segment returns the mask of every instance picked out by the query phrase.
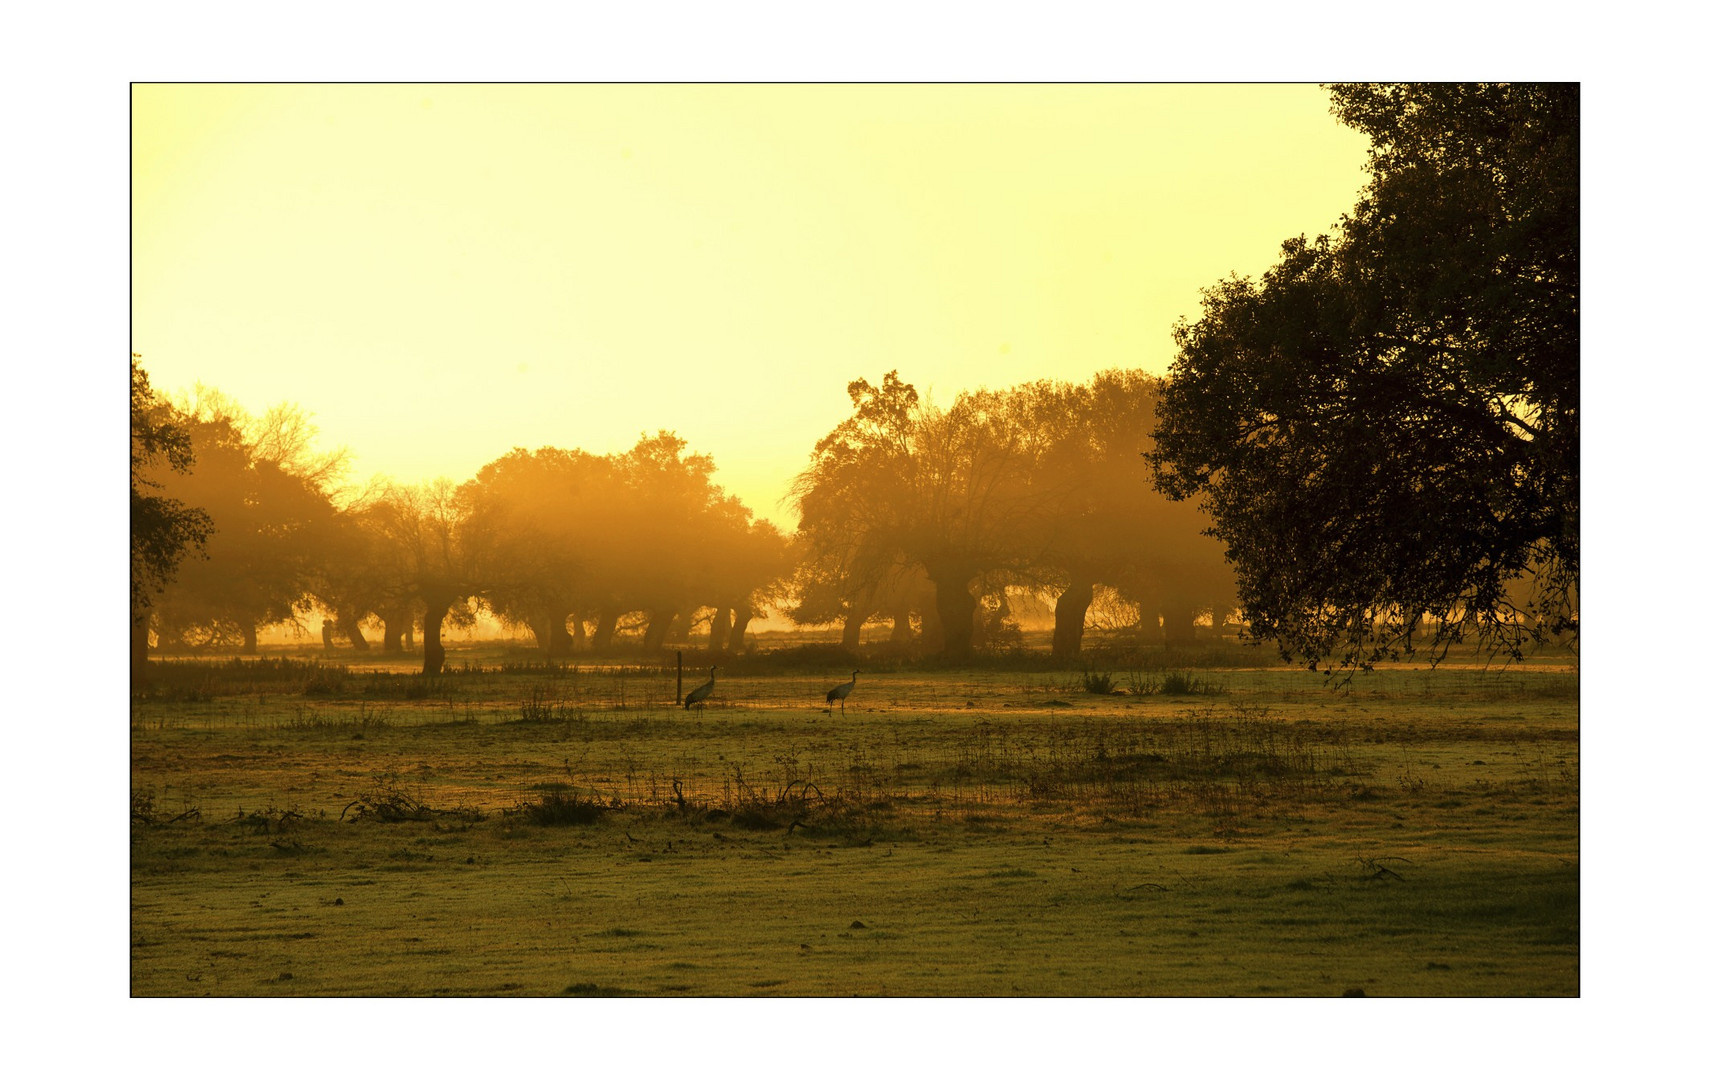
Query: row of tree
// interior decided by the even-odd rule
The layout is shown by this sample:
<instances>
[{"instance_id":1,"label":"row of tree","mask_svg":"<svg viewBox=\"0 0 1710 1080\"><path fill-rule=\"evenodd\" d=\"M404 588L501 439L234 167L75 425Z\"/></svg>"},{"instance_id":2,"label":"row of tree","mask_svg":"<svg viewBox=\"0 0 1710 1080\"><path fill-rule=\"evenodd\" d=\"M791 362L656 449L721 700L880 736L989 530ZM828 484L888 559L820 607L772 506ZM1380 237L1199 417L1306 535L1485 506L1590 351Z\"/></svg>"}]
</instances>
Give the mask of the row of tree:
<instances>
[{"instance_id":1,"label":"row of tree","mask_svg":"<svg viewBox=\"0 0 1710 1080\"><path fill-rule=\"evenodd\" d=\"M511 451L460 486L446 480L411 486L380 482L358 492L337 488L343 457L308 454L309 427L294 407L280 407L255 420L216 393L201 390L191 402L171 403L156 397L133 357L133 657L145 657L150 638L168 645L230 644L254 653L258 629L324 611L323 633L368 650L362 625L379 623L384 649L400 652L419 626L426 671L442 668L444 624L467 624L482 606L509 625L528 628L549 655L566 654L591 626L590 647L609 647L622 617L642 619L647 645L658 646L674 623L704 608L713 609L714 648L741 648L747 623L778 596L790 573L786 538L712 483L713 462L668 432L642 438L627 454L599 455L549 448ZM161 531L151 523L172 513L192 524L168 557L147 539ZM171 432L173 455L149 450L159 432ZM150 519L138 512L151 497L161 508Z\"/></svg>"},{"instance_id":2,"label":"row of tree","mask_svg":"<svg viewBox=\"0 0 1710 1080\"><path fill-rule=\"evenodd\" d=\"M1095 587L1108 586L1146 613L1160 615L1168 642L1191 640L1195 620L1206 611L1218 618L1234 604L1234 580L1219 545L1203 534L1211 521L1196 510L1158 494L1149 481L1147 466L1160 383L1140 373L1112 371L1084 385L1042 381L1007 390L964 393L946 408L925 401L893 371L877 387L863 379L849 384L853 414L818 442L793 491L800 515L797 619L808 623L844 619L846 644L872 615L890 616L900 638L917 613L934 646L952 659L966 657L999 611L984 612L981 597L1001 599L1011 587L1049 595L1054 602L1053 653L1064 658L1078 654Z\"/></svg>"},{"instance_id":3,"label":"row of tree","mask_svg":"<svg viewBox=\"0 0 1710 1080\"><path fill-rule=\"evenodd\" d=\"M519 448L486 465L468 483L379 484L361 492L339 491L342 457L309 452L311 430L294 406L253 418L212 390L175 404L155 398L133 357L136 446L157 431L174 433L177 458L134 451L133 486L199 517L203 530L184 541L201 555L169 568L135 546L149 523L133 522L133 566L139 566L135 648L145 657L149 636L167 645L230 644L254 653L258 629L324 611L323 632L367 650L362 625L379 623L385 650L399 651L419 625L427 671L443 665L442 626L468 622L481 606L512 627L527 627L547 655L609 649L620 626L637 627L650 650L704 617L712 650L740 650L753 617L780 608L801 625L843 622L850 645L872 617L891 617L894 638L926 637L927 648L961 659L1003 622L1005 590L1020 587L1057 598L1056 653L1076 654L1094 585L1108 585L1160 615L1171 641L1188 637L1197 614L1232 603L1232 579L1201 519L1152 492L1143 475L1157 382L1137 374L1108 373L1087 386L1045 383L963 396L948 410L926 404L892 372L878 390L863 380L849 386L855 414L822 440L796 486L802 526L791 540L712 482L713 462L667 431L646 437L624 454Z\"/></svg>"},{"instance_id":4,"label":"row of tree","mask_svg":"<svg viewBox=\"0 0 1710 1080\"><path fill-rule=\"evenodd\" d=\"M713 462L663 431L619 455L515 449L469 480L335 494L341 458L312 455L302 413L284 406L255 421L213 393L174 406L156 396L132 357L132 598L134 655L145 658L148 639L233 638L253 650L256 628L318 608L360 649L363 621L380 621L387 649L420 625L426 671L442 666L441 626L483 605L513 626L527 626L547 653L610 645L621 623L644 627L649 647L701 612L714 649L740 649L751 617L780 607L801 624L842 623L848 645L873 617L957 660L1002 626L1007 591L1022 588L1054 601L1056 655L1075 655L1095 588L1113 590L1180 642L1200 615L1240 608L1255 634L1308 661L1356 666L1468 638L1518 657L1529 643L1578 634L1578 86L1431 85L1332 87L1334 114L1372 138L1369 186L1332 235L1286 241L1280 262L1258 282L1236 277L1207 290L1200 319L1176 326L1177 358L1166 380L1112 370L1083 385L1049 382L962 394L948 407L925 401L895 373L849 384L852 414L817 443L793 490L800 526L788 540L712 482Z\"/></svg>"}]
</instances>

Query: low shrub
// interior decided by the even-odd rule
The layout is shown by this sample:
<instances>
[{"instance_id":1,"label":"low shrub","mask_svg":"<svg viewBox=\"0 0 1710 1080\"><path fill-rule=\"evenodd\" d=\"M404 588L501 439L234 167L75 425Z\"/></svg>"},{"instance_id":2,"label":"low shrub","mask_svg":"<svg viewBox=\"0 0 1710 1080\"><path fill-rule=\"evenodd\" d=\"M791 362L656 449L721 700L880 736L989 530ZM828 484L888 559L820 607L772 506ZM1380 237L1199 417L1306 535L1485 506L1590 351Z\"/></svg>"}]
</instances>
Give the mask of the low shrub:
<instances>
[{"instance_id":1,"label":"low shrub","mask_svg":"<svg viewBox=\"0 0 1710 1080\"><path fill-rule=\"evenodd\" d=\"M478 821L483 816L479 811L465 807L438 809L427 805L414 795L403 790L391 775L376 775L374 787L361 793L342 810L338 820L366 821L393 823L408 821L429 821L447 817Z\"/></svg>"},{"instance_id":2,"label":"low shrub","mask_svg":"<svg viewBox=\"0 0 1710 1080\"><path fill-rule=\"evenodd\" d=\"M531 689L528 696L519 706L514 718L514 722L535 724L548 723L569 723L584 719L581 710L549 695L545 689L537 686Z\"/></svg>"},{"instance_id":3,"label":"low shrub","mask_svg":"<svg viewBox=\"0 0 1710 1080\"><path fill-rule=\"evenodd\" d=\"M1187 671L1174 670L1152 675L1142 675L1136 672L1130 679L1133 692L1138 695L1186 696L1223 694L1229 692L1226 684L1213 682L1208 678L1198 677Z\"/></svg>"},{"instance_id":4,"label":"low shrub","mask_svg":"<svg viewBox=\"0 0 1710 1080\"><path fill-rule=\"evenodd\" d=\"M520 803L506 814L520 818L530 824L551 827L595 824L614 806L583 793L564 787L544 792L538 799Z\"/></svg>"},{"instance_id":5,"label":"low shrub","mask_svg":"<svg viewBox=\"0 0 1710 1080\"><path fill-rule=\"evenodd\" d=\"M1115 688L1115 678L1107 673L1096 673L1089 670L1083 674L1083 686L1086 692L1094 694L1112 694Z\"/></svg>"}]
</instances>

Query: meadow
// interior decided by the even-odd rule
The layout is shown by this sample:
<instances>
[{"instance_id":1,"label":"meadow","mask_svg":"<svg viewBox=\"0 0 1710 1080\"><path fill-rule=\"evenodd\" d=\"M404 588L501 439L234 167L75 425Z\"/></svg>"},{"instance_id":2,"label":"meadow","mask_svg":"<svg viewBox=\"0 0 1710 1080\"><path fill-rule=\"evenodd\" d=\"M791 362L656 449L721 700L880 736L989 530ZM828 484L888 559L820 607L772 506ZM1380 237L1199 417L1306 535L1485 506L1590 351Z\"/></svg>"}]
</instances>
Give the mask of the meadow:
<instances>
[{"instance_id":1,"label":"meadow","mask_svg":"<svg viewBox=\"0 0 1710 1080\"><path fill-rule=\"evenodd\" d=\"M1573 996L1579 993L1579 677L1571 654L1497 670L1470 656L1361 675L1345 688L1234 647L1110 654L1067 672L1024 653L957 670L871 654L854 661L826 644L726 659L704 710L678 707L676 662L543 662L528 649L492 644L453 650L447 673L427 679L398 663L284 647L256 660L163 660L131 711L131 994L138 996ZM823 699L857 664L863 672L843 711ZM707 659L689 656L682 690L704 681Z\"/></svg>"}]
</instances>

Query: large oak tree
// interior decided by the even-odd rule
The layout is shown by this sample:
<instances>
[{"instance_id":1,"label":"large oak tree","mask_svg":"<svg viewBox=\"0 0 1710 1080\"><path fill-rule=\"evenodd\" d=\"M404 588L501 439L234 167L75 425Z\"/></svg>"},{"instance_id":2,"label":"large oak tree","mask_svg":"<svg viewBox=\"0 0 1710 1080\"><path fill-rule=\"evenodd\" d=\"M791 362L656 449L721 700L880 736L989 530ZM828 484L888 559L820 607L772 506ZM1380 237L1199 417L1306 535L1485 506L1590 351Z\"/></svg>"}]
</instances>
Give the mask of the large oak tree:
<instances>
[{"instance_id":1,"label":"large oak tree","mask_svg":"<svg viewBox=\"0 0 1710 1080\"><path fill-rule=\"evenodd\" d=\"M1050 506L1033 483L1041 441L999 393L984 391L961 394L949 409L922 402L914 388L892 372L876 387L863 378L847 385L854 412L817 443L808 468L797 476L792 492L802 519L798 533L807 557L815 562L814 584L837 591L849 606L854 626L900 586L911 567L918 567L934 587L934 604L946 658L964 660L972 651L977 600L974 590L987 580L1037 569Z\"/></svg>"},{"instance_id":2,"label":"large oak tree","mask_svg":"<svg viewBox=\"0 0 1710 1080\"><path fill-rule=\"evenodd\" d=\"M1428 647L1434 655L1469 636L1486 649L1519 658L1528 642L1577 633L1579 445L1579 99L1576 85L1436 85L1334 86L1333 113L1372 138L1367 188L1333 235L1285 242L1280 261L1257 282L1235 277L1207 290L1200 319L1176 327L1177 355L1161 404L1154 463L1161 488L1174 497L1203 499L1237 568L1240 600L1255 634L1279 641L1285 656L1358 667Z\"/></svg>"},{"instance_id":3,"label":"large oak tree","mask_svg":"<svg viewBox=\"0 0 1710 1080\"><path fill-rule=\"evenodd\" d=\"M194 471L144 471L169 496L205 509L214 528L205 545L206 558L183 565L155 606L155 626L165 638L237 644L254 655L258 627L292 620L306 610L321 550L332 537L334 509L326 490L342 468L342 453L316 455L310 448L315 430L296 406L280 405L256 419L214 390L199 386L193 398L174 408L197 462Z\"/></svg>"}]
</instances>

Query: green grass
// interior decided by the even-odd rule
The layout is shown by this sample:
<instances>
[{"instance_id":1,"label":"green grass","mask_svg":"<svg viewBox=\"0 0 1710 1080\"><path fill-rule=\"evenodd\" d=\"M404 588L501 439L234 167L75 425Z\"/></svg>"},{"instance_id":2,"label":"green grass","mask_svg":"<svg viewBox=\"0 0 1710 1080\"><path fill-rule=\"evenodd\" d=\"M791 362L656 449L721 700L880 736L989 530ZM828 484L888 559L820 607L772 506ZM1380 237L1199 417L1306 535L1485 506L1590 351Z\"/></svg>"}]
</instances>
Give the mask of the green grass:
<instances>
[{"instance_id":1,"label":"green grass","mask_svg":"<svg viewBox=\"0 0 1710 1080\"><path fill-rule=\"evenodd\" d=\"M1189 678L1226 688L1219 694L1086 695L1080 673L997 667L864 673L846 713L824 710L823 690L841 679L831 662L734 664L703 713L674 706L675 666L471 663L433 681L400 672L308 665L171 664L173 690L136 699L132 713L132 992L141 996L232 995L820 996L861 995L1470 996L1578 994L1578 709L1571 670L1387 670L1342 692L1294 669L1192 669Z\"/></svg>"}]
</instances>

